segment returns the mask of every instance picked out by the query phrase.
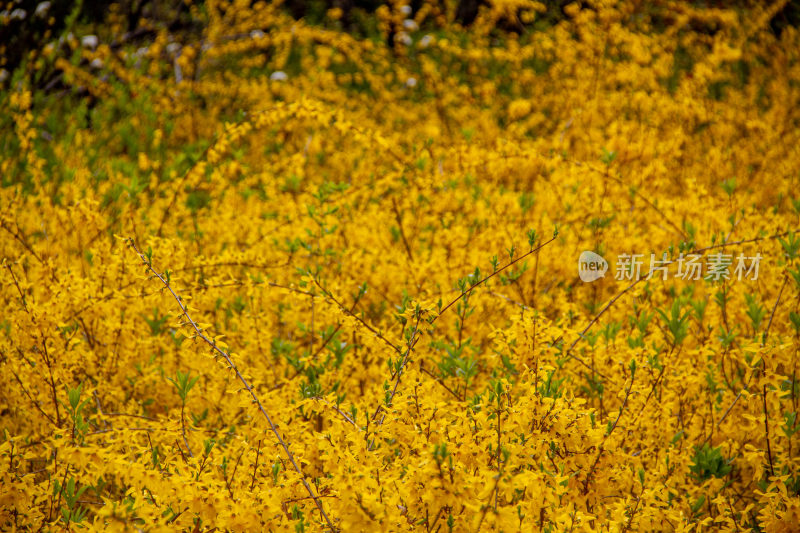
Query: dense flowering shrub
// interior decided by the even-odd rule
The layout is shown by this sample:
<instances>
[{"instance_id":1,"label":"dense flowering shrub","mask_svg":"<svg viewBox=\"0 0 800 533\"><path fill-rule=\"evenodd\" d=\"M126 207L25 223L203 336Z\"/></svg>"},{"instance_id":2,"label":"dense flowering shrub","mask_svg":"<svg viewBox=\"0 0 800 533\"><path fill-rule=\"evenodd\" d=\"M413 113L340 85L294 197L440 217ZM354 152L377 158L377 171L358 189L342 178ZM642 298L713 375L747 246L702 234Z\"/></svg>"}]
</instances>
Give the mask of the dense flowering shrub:
<instances>
[{"instance_id":1,"label":"dense flowering shrub","mask_svg":"<svg viewBox=\"0 0 800 533\"><path fill-rule=\"evenodd\" d=\"M185 4L198 31L172 32L154 23L132 38L113 6L102 28L71 22L6 76L2 99L0 218L0 386L0 525L1 529L396 531L796 531L800 522L799 358L800 340L800 152L800 36L793 26L770 32L769 22L787 2L732 10L700 9L684 2L590 2L566 6L563 21L535 24L545 6L524 0L484 5L468 29L455 24L453 2L391 3L364 18L372 34L341 31L341 10L331 9L319 23L293 20L278 4L244 2ZM606 258L607 274L588 284L578 277L578 257L586 250ZM699 276L679 275L690 255L703 267ZM641 275L623 268L633 254L641 254Z\"/></svg>"}]
</instances>

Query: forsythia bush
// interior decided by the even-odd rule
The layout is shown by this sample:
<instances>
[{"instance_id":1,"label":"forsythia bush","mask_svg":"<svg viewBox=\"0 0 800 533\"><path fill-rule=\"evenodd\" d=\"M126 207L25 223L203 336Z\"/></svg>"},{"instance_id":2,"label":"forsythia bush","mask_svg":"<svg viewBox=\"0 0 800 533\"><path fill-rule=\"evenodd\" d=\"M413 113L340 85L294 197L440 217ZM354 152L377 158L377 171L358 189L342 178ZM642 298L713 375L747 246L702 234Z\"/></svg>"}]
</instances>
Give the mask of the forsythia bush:
<instances>
[{"instance_id":1,"label":"forsythia bush","mask_svg":"<svg viewBox=\"0 0 800 533\"><path fill-rule=\"evenodd\" d=\"M800 258L800 34L792 25L773 32L769 23L787 2L705 10L683 2L592 1L567 5L562 20L542 21L545 5L530 1L492 1L466 29L454 21L455 2L396 2L361 17L369 32L345 31L338 7L313 22L293 19L279 3L210 1L182 6L193 22L185 32L144 19L141 32L128 33L114 5L102 27L83 26L73 18L5 77L2 100L0 218L0 526L3 530L382 531L800 531ZM586 250L606 258L606 275L586 284L579 278L578 257ZM678 275L690 255L702 269L698 277ZM624 266L637 253L642 272Z\"/></svg>"}]
</instances>

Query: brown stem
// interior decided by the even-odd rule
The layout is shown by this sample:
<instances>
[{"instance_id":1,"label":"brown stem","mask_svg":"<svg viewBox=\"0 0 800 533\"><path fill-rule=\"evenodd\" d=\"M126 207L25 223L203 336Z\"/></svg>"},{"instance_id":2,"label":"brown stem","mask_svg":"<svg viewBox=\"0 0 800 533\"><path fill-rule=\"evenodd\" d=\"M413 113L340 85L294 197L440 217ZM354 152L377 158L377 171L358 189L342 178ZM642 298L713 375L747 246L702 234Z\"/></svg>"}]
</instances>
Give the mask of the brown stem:
<instances>
[{"instance_id":1,"label":"brown stem","mask_svg":"<svg viewBox=\"0 0 800 533\"><path fill-rule=\"evenodd\" d=\"M440 310L438 314L431 320L431 324L434 322L448 309L462 298L469 294L476 288L495 276L499 274L523 259L537 252L541 249L555 240L557 236L556 234L552 238L515 259L514 259L504 266L485 277L466 290Z\"/></svg>"},{"instance_id":2,"label":"brown stem","mask_svg":"<svg viewBox=\"0 0 800 533\"><path fill-rule=\"evenodd\" d=\"M763 404L765 420L764 423L768 457L770 468L771 475L773 478L775 474L774 470L773 461L771 450L770 440L769 433L769 417L766 398L767 392L765 383L762 390L763 396Z\"/></svg>"},{"instance_id":3,"label":"brown stem","mask_svg":"<svg viewBox=\"0 0 800 533\"><path fill-rule=\"evenodd\" d=\"M202 340L211 347L211 349L224 359L229 369L233 370L242 385L246 389L266 421L296 473L300 476L300 480L306 490L315 503L322 517L332 531L338 530L328 516L319 497L311 487L289 448L288 444L281 435L272 419L265 409L256 392L233 361L229 353L219 348L216 342L206 336L191 317L183 300L172 288L162 274L158 272L153 268L151 263L136 246L132 238L128 238L128 244L136 253L148 271L158 278L171 294L178 304L182 314L195 333L196 337Z\"/></svg>"},{"instance_id":4,"label":"brown stem","mask_svg":"<svg viewBox=\"0 0 800 533\"><path fill-rule=\"evenodd\" d=\"M770 328L777 308L779 304L783 291L788 280L788 276L784 275L784 280L775 303L773 307L771 315L763 336L761 346L764 346L768 337ZM731 411L738 401L744 391L748 390L751 381L756 372L753 372L742 390L737 395L734 400L717 423L716 426L718 430L721 424Z\"/></svg>"},{"instance_id":5,"label":"brown stem","mask_svg":"<svg viewBox=\"0 0 800 533\"><path fill-rule=\"evenodd\" d=\"M254 489L258 464L260 453L260 449L262 441L260 440L259 440L257 449L256 458L254 465L250 489L251 491Z\"/></svg>"}]
</instances>

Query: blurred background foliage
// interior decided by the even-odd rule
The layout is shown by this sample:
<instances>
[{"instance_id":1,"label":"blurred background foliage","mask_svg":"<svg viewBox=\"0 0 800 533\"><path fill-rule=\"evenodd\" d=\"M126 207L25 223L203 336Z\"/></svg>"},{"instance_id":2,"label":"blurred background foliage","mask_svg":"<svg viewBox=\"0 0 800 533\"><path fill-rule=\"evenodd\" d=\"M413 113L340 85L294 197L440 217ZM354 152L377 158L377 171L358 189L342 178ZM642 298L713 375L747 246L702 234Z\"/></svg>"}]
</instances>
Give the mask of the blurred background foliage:
<instances>
[{"instance_id":1,"label":"blurred background foliage","mask_svg":"<svg viewBox=\"0 0 800 533\"><path fill-rule=\"evenodd\" d=\"M184 0L122 0L112 3L101 0L78 0L58 1L16 0L4 3L0 18L0 68L7 72L3 76L4 82L29 53L39 50L43 43L54 39L62 44L74 26L80 24L102 29L110 14L119 23L113 26L104 26L111 34L102 39L113 48L150 39L159 31L199 36L204 24L194 18ZM386 3L375 0L284 0L283 7L296 19L303 19L310 24L328 24L359 37L382 38L375 25L374 12ZM531 31L544 30L566 17L565 7L574 2L570 0L544 0L540 2L545 8L534 21L527 22L518 17L513 22L500 20L495 32L523 34ZM443 0L439 3L442 12L449 18L448 22L469 26L474 22L480 10L489 6L488 0ZM778 36L786 26L800 26L800 0L791 0L770 20L770 28ZM748 9L761 2L752 0L712 1L695 1L687 2L697 8L730 9ZM665 28L671 17L669 13L653 13L654 28L659 28L659 15ZM39 88L53 86L55 73L51 72L51 77L40 80ZM412 0L409 4L412 17L422 6L421 0ZM716 28L710 27L691 27L693 31L714 33ZM327 15L334 9L341 11L338 20L332 21ZM391 46L394 35L390 33L388 39ZM202 12L203 2L195 2Z\"/></svg>"}]
</instances>

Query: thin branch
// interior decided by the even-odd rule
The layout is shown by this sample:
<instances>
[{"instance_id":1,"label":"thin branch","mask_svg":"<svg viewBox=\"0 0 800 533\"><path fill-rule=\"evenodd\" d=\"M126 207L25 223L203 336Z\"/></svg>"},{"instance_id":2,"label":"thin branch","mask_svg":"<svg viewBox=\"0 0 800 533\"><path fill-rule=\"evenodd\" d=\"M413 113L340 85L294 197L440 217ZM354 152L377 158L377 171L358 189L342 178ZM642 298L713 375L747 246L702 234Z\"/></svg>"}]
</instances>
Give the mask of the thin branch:
<instances>
[{"instance_id":1,"label":"thin branch","mask_svg":"<svg viewBox=\"0 0 800 533\"><path fill-rule=\"evenodd\" d=\"M185 402L183 402L181 410L181 431L183 440L188 452L190 457L195 457L188 442L186 434L185 413Z\"/></svg>"},{"instance_id":2,"label":"thin branch","mask_svg":"<svg viewBox=\"0 0 800 533\"><path fill-rule=\"evenodd\" d=\"M392 202L392 206L396 221L398 225L399 232L407 255L409 260L413 262L413 254L410 246L405 234L404 228L403 227L401 215L397 206L396 200L393 196Z\"/></svg>"},{"instance_id":3,"label":"thin branch","mask_svg":"<svg viewBox=\"0 0 800 533\"><path fill-rule=\"evenodd\" d=\"M318 396L316 397L312 397L314 400L322 402L331 408L335 411L347 422L355 427L358 427L349 415L342 411L339 407L334 405L329 402L323 397Z\"/></svg>"},{"instance_id":4,"label":"thin branch","mask_svg":"<svg viewBox=\"0 0 800 533\"><path fill-rule=\"evenodd\" d=\"M317 287L322 291L324 295L335 303L339 308L343 312L357 321L374 335L398 353L402 353L402 349L383 336L378 330L345 306L329 291L324 287L322 285L316 277L313 280Z\"/></svg>"},{"instance_id":5,"label":"thin branch","mask_svg":"<svg viewBox=\"0 0 800 533\"><path fill-rule=\"evenodd\" d=\"M7 226L5 222L0 222L0 226L13 236L16 240L42 264L45 264L43 259L32 247L22 235L15 232L9 227Z\"/></svg>"},{"instance_id":6,"label":"thin branch","mask_svg":"<svg viewBox=\"0 0 800 533\"><path fill-rule=\"evenodd\" d=\"M762 389L763 395L763 406L765 419L764 421L767 450L768 457L770 468L771 476L774 477L775 475L772 456L769 433L769 417L767 405L766 394L767 396L766 384L764 384Z\"/></svg>"},{"instance_id":7,"label":"thin branch","mask_svg":"<svg viewBox=\"0 0 800 533\"><path fill-rule=\"evenodd\" d=\"M581 359L571 353L579 341L585 338L585 335L588 331L611 306L620 298L640 282L647 278L639 278L611 299L610 299L597 315L595 315L570 346L565 353L566 356L576 361L594 373L605 379L610 380L610 378L586 363ZM561 335L551 342L554 344L561 340L564 335Z\"/></svg>"},{"instance_id":8,"label":"thin branch","mask_svg":"<svg viewBox=\"0 0 800 533\"><path fill-rule=\"evenodd\" d=\"M445 384L443 380L431 372L426 368L420 364L420 370L431 377L451 394L457 401L462 401L462 398L446 384Z\"/></svg>"},{"instance_id":9,"label":"thin branch","mask_svg":"<svg viewBox=\"0 0 800 533\"><path fill-rule=\"evenodd\" d=\"M482 279L463 292L456 298L450 302L443 308L439 312L429 323L432 324L448 309L485 282L509 268L523 259L535 253L552 242L558 237L556 233L552 238L513 260L501 268L495 271Z\"/></svg>"},{"instance_id":10,"label":"thin branch","mask_svg":"<svg viewBox=\"0 0 800 533\"><path fill-rule=\"evenodd\" d=\"M28 309L26 299L22 290L21 289L17 279L10 264L5 261L4 258L3 263L6 267L11 275L15 286L18 292L24 308L27 313L30 314L30 312Z\"/></svg>"},{"instance_id":11,"label":"thin branch","mask_svg":"<svg viewBox=\"0 0 800 533\"><path fill-rule=\"evenodd\" d=\"M25 386L22 381L13 369L10 369L11 374L12 374L20 385L23 392L38 411L50 421L54 426L58 427L59 425L54 418L45 412L40 404L32 397L30 393Z\"/></svg>"},{"instance_id":12,"label":"thin branch","mask_svg":"<svg viewBox=\"0 0 800 533\"><path fill-rule=\"evenodd\" d=\"M257 449L256 458L253 469L251 484L250 488L251 492L254 489L257 471L261 445L262 441L260 440L259 440Z\"/></svg>"},{"instance_id":13,"label":"thin branch","mask_svg":"<svg viewBox=\"0 0 800 533\"><path fill-rule=\"evenodd\" d=\"M189 314L187 307L183 300L172 288L162 274L156 271L149 260L136 246L132 238L128 238L127 241L129 245L136 253L148 271L160 280L164 286L171 294L178 304L182 314L194 331L196 337L202 340L211 347L211 349L224 359L229 369L233 370L237 377L249 394L268 424L296 473L299 475L301 482L311 498L315 503L321 515L332 532L337 530L332 521L328 516L319 497L312 488L306 479L287 443L280 434L277 427L261 402L253 388L233 361L229 353L219 348L216 342L208 338Z\"/></svg>"},{"instance_id":14,"label":"thin branch","mask_svg":"<svg viewBox=\"0 0 800 533\"><path fill-rule=\"evenodd\" d=\"M588 494L588 487L595 470L604 451L605 442L611 435L616 428L627 405L635 378L635 374L631 374L631 381L626 391L625 397L622 404L619 409L618 415L608 432L604 437L602 442L599 446L597 455L584 481L583 488L583 495Z\"/></svg>"},{"instance_id":15,"label":"thin branch","mask_svg":"<svg viewBox=\"0 0 800 533\"><path fill-rule=\"evenodd\" d=\"M731 242L726 242L694 250L691 252L697 254L710 250L724 247L757 242L764 240L771 240L781 238L795 232L800 232L800 229L787 231L783 233L760 237Z\"/></svg>"},{"instance_id":16,"label":"thin branch","mask_svg":"<svg viewBox=\"0 0 800 533\"><path fill-rule=\"evenodd\" d=\"M761 345L764 346L768 337L775 313L780 301L783 291L788 280L788 276L784 273L784 278L775 303L772 310L767 326L763 335Z\"/></svg>"},{"instance_id":17,"label":"thin branch","mask_svg":"<svg viewBox=\"0 0 800 533\"><path fill-rule=\"evenodd\" d=\"M395 381L390 394L386 401L386 405L391 405L400 383L402 375L407 365L408 360L413 349L421 336L418 335L419 331L419 323L421 319L421 313L417 318L417 319L406 349L395 377ZM383 405L379 405L376 409L372 417L373 421L381 411L385 411ZM378 425L381 425L385 417L385 413L379 422L378 420Z\"/></svg>"},{"instance_id":18,"label":"thin branch","mask_svg":"<svg viewBox=\"0 0 800 533\"><path fill-rule=\"evenodd\" d=\"M772 310L770 318L762 338L761 346L763 347L766 343L771 325L777 308L781 299L783 291L788 280L788 276L784 275L784 279ZM716 424L718 430L722 423L742 396L743 392L748 390L753 377L757 372L753 372L748 379L748 381L745 386L737 395L734 400Z\"/></svg>"},{"instance_id":19,"label":"thin branch","mask_svg":"<svg viewBox=\"0 0 800 533\"><path fill-rule=\"evenodd\" d=\"M235 475L245 450L243 447L238 457L233 470L231 474L230 481L226 476L225 480L226 486L230 495L233 500L234 498L233 488L232 490L231 484L235 479Z\"/></svg>"},{"instance_id":20,"label":"thin branch","mask_svg":"<svg viewBox=\"0 0 800 533\"><path fill-rule=\"evenodd\" d=\"M581 332L576 340L572 343L567 351L567 353L571 352L578 342L584 337L587 332L597 321L616 301L644 279L640 277L622 291L613 297L589 323ZM595 371L592 367L591 370Z\"/></svg>"}]
</instances>

